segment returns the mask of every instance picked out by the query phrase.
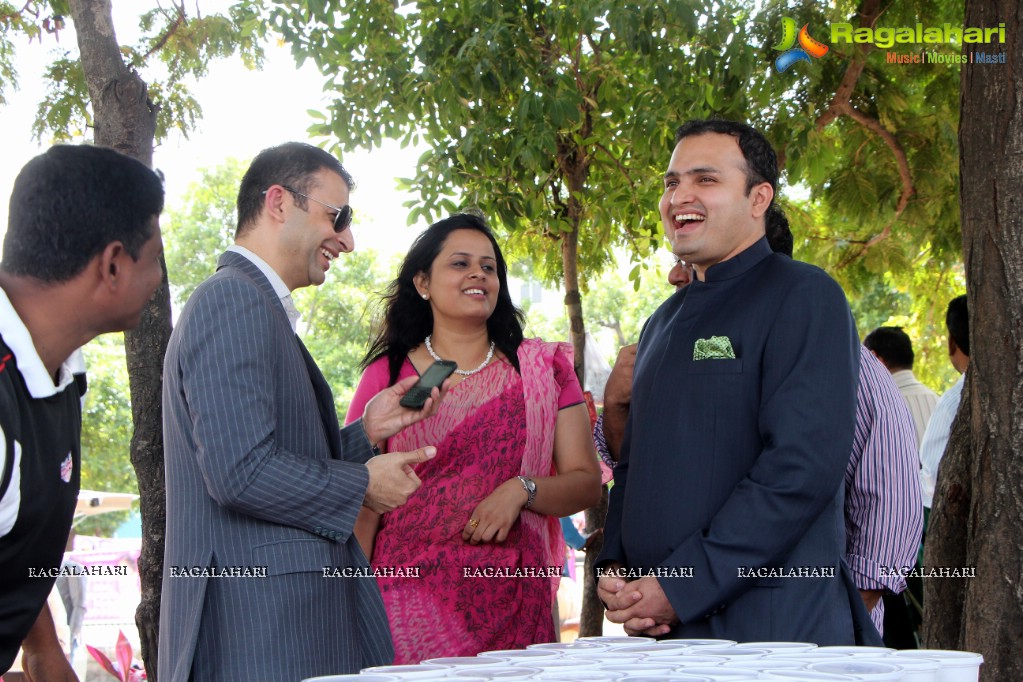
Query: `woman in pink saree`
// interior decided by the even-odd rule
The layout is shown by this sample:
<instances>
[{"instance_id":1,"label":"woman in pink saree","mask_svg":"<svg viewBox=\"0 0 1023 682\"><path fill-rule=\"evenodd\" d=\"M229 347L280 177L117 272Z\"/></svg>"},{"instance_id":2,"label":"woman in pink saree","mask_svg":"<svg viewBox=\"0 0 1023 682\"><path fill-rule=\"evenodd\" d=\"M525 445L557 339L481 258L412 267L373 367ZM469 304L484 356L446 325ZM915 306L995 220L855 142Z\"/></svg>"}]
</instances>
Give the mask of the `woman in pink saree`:
<instances>
[{"instance_id":1,"label":"woman in pink saree","mask_svg":"<svg viewBox=\"0 0 1023 682\"><path fill-rule=\"evenodd\" d=\"M558 519L595 504L600 497L600 476L581 389L573 371L570 346L523 338L521 316L508 295L505 262L492 233L479 216L460 214L431 225L413 245L387 295L384 326L367 356L368 364L347 415L350 422L359 417L373 394L405 377L421 374L438 358L456 361L459 367L436 414L408 428L379 446L387 450L412 450L425 445L436 445L437 456L415 468L422 485L403 506L380 517L364 507L356 532L377 573L394 640L395 663L415 663L428 658L475 655L483 651L514 648L555 640L552 608L565 550Z\"/></svg>"}]
</instances>

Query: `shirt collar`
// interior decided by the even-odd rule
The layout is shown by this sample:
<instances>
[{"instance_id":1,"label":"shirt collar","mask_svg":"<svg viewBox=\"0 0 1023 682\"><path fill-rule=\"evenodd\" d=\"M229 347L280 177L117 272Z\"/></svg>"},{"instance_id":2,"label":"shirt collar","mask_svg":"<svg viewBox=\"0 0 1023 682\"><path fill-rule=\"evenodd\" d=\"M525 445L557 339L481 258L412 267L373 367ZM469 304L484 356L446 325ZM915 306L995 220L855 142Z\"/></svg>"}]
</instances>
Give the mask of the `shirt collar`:
<instances>
[{"instance_id":1,"label":"shirt collar","mask_svg":"<svg viewBox=\"0 0 1023 682\"><path fill-rule=\"evenodd\" d=\"M17 359L17 366L32 398L38 399L50 397L63 391L73 380L73 374L66 361L60 367L56 385L39 356L29 331L11 303L5 291L0 286L0 334Z\"/></svg>"},{"instance_id":2,"label":"shirt collar","mask_svg":"<svg viewBox=\"0 0 1023 682\"><path fill-rule=\"evenodd\" d=\"M281 299L289 318L293 331L295 331L300 314L295 306L289 289L280 276L267 262L250 250L237 244L234 244L228 247L227 251L239 254L252 262L268 280L277 296Z\"/></svg>"},{"instance_id":3,"label":"shirt collar","mask_svg":"<svg viewBox=\"0 0 1023 682\"><path fill-rule=\"evenodd\" d=\"M765 236L749 247L727 260L717 263L706 270L704 282L720 281L741 276L763 260L763 259L773 254Z\"/></svg>"}]
</instances>

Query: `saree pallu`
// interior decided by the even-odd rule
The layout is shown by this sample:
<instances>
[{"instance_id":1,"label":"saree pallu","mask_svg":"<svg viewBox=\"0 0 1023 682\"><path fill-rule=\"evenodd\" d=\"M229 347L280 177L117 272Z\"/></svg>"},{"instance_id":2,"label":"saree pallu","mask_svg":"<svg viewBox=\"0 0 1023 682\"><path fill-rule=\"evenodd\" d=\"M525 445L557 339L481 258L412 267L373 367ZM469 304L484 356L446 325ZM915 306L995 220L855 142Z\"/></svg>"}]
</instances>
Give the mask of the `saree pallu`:
<instances>
[{"instance_id":1,"label":"saree pallu","mask_svg":"<svg viewBox=\"0 0 1023 682\"><path fill-rule=\"evenodd\" d=\"M525 340L518 353L522 376L506 361L495 362L451 388L435 416L407 428L388 442L389 451L409 451L425 445L437 446L437 456L415 468L423 484L402 507L381 517L372 559L392 631L396 664L418 662L427 658L476 655L482 651L523 647L534 643L555 641L552 606L563 561L563 542L558 519L524 510L503 543L468 544L460 537L474 508L501 484L521 474L544 478L554 473L552 461L554 429L559 407L581 393L573 371L568 345ZM386 381L386 359L381 366L367 368L364 383L375 370ZM407 361L399 377L416 373Z\"/></svg>"}]
</instances>

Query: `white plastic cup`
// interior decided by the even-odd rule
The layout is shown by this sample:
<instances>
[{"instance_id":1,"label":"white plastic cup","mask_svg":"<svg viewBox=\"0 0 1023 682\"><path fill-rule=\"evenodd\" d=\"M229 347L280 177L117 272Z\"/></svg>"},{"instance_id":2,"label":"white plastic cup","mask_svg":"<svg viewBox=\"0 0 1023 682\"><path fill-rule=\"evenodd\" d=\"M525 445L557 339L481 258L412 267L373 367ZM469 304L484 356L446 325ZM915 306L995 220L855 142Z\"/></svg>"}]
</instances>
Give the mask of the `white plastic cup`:
<instances>
[{"instance_id":1,"label":"white plastic cup","mask_svg":"<svg viewBox=\"0 0 1023 682\"><path fill-rule=\"evenodd\" d=\"M806 663L819 662L823 662L831 660L846 660L854 657L838 652L826 652L818 649L802 652L787 652L771 653L764 657L770 660L780 659L785 660L798 660Z\"/></svg>"},{"instance_id":2,"label":"white plastic cup","mask_svg":"<svg viewBox=\"0 0 1023 682\"><path fill-rule=\"evenodd\" d=\"M725 647L734 645L738 642L734 640L720 639L688 639L674 639L656 640L659 645L670 645L674 643L683 643L692 648L703 647Z\"/></svg>"},{"instance_id":3,"label":"white plastic cup","mask_svg":"<svg viewBox=\"0 0 1023 682\"><path fill-rule=\"evenodd\" d=\"M603 666L599 669L620 673L627 676L636 674L649 675L666 675L675 671L674 666L650 662L640 662L629 664L615 664Z\"/></svg>"},{"instance_id":4,"label":"white plastic cup","mask_svg":"<svg viewBox=\"0 0 1023 682\"><path fill-rule=\"evenodd\" d=\"M886 657L870 658L855 658L859 662L875 662L896 665L903 669L903 676L900 682L936 682L940 663L934 659L898 657L894 654Z\"/></svg>"},{"instance_id":5,"label":"white plastic cup","mask_svg":"<svg viewBox=\"0 0 1023 682\"><path fill-rule=\"evenodd\" d=\"M657 643L653 643L639 646L629 647L621 651L631 655L641 655L646 658L653 658L665 656L684 655L692 649L686 644L664 645Z\"/></svg>"},{"instance_id":6,"label":"white plastic cup","mask_svg":"<svg viewBox=\"0 0 1023 682\"><path fill-rule=\"evenodd\" d=\"M845 655L857 657L868 657L875 658L879 656L886 656L894 652L895 649L884 647L862 646L826 646L822 647L818 647L815 651L840 653Z\"/></svg>"},{"instance_id":7,"label":"white plastic cup","mask_svg":"<svg viewBox=\"0 0 1023 682\"><path fill-rule=\"evenodd\" d=\"M422 663L456 668L482 666L501 665L507 662L503 659L494 657L478 656L464 656L460 657L445 657L429 659L425 659Z\"/></svg>"},{"instance_id":8,"label":"white plastic cup","mask_svg":"<svg viewBox=\"0 0 1023 682\"><path fill-rule=\"evenodd\" d=\"M546 658L556 658L562 655L560 651L552 649L507 649L503 650L488 651L481 653L480 656L508 660L528 660Z\"/></svg>"},{"instance_id":9,"label":"white plastic cup","mask_svg":"<svg viewBox=\"0 0 1023 682\"><path fill-rule=\"evenodd\" d=\"M707 656L700 654L684 654L686 655L657 657L655 660L658 664L669 664L673 665L677 668L690 667L700 667L719 666L730 659L720 656Z\"/></svg>"},{"instance_id":10,"label":"white plastic cup","mask_svg":"<svg viewBox=\"0 0 1023 682\"><path fill-rule=\"evenodd\" d=\"M761 674L761 679L778 680L787 680L791 682L819 682L842 681L855 681L856 678L848 675L836 674L806 670L796 670L792 671L769 671Z\"/></svg>"},{"instance_id":11,"label":"white plastic cup","mask_svg":"<svg viewBox=\"0 0 1023 682\"><path fill-rule=\"evenodd\" d=\"M817 644L805 642L742 642L734 645L738 648L749 648L765 650L773 654L780 653L801 653L818 649Z\"/></svg>"},{"instance_id":12,"label":"white plastic cup","mask_svg":"<svg viewBox=\"0 0 1023 682\"><path fill-rule=\"evenodd\" d=\"M448 674L450 679L461 679L467 677L484 676L489 680L516 680L529 679L534 675L541 673L542 669L534 667L524 666L487 666L480 668L471 668L460 670L456 670Z\"/></svg>"},{"instance_id":13,"label":"white plastic cup","mask_svg":"<svg viewBox=\"0 0 1023 682\"><path fill-rule=\"evenodd\" d=\"M748 660L760 658L764 658L770 652L766 650L750 648L742 648L735 645L730 647L704 647L694 650L695 655L720 656L730 660Z\"/></svg>"},{"instance_id":14,"label":"white plastic cup","mask_svg":"<svg viewBox=\"0 0 1023 682\"><path fill-rule=\"evenodd\" d=\"M544 672L562 670L562 669L569 670L597 669L602 667L601 661L597 659L584 659L572 657L561 657L553 659L539 659L528 662L528 666L541 669Z\"/></svg>"},{"instance_id":15,"label":"white plastic cup","mask_svg":"<svg viewBox=\"0 0 1023 682\"><path fill-rule=\"evenodd\" d=\"M453 669L448 666L423 663L415 665L405 665L377 666L363 669L362 674L377 674L390 676L396 680L405 680L414 679L419 680L446 675Z\"/></svg>"},{"instance_id":16,"label":"white plastic cup","mask_svg":"<svg viewBox=\"0 0 1023 682\"><path fill-rule=\"evenodd\" d=\"M567 668L562 670L552 671L546 671L533 676L532 680L546 680L554 682L566 682L570 680L585 680L595 682L613 681L623 679L626 675L619 673L597 669L583 668L576 669L579 673L578 678L572 675L572 669Z\"/></svg>"},{"instance_id":17,"label":"white plastic cup","mask_svg":"<svg viewBox=\"0 0 1023 682\"><path fill-rule=\"evenodd\" d=\"M525 650L532 650L553 651L565 653L585 649L592 649L596 650L608 648L604 645L598 644L594 642L584 642L577 640L569 643L543 643L528 645Z\"/></svg>"},{"instance_id":18,"label":"white plastic cup","mask_svg":"<svg viewBox=\"0 0 1023 682\"><path fill-rule=\"evenodd\" d=\"M636 646L653 643L655 639L651 637L639 636L606 635L608 636L589 636L580 638L575 641L582 642L593 643L611 647L622 646Z\"/></svg>"},{"instance_id":19,"label":"white plastic cup","mask_svg":"<svg viewBox=\"0 0 1023 682\"><path fill-rule=\"evenodd\" d=\"M927 659L939 661L940 668L935 678L937 682L978 682L980 668L983 662L983 657L980 653L952 650L918 649L920 650L906 650L897 652L891 657L896 659L896 663L903 658L912 659Z\"/></svg>"},{"instance_id":20,"label":"white plastic cup","mask_svg":"<svg viewBox=\"0 0 1023 682\"><path fill-rule=\"evenodd\" d=\"M903 671L898 665L866 661L856 658L843 661L833 661L814 663L807 666L809 670L847 675L859 680L874 682L900 682Z\"/></svg>"},{"instance_id":21,"label":"white plastic cup","mask_svg":"<svg viewBox=\"0 0 1023 682\"><path fill-rule=\"evenodd\" d=\"M727 669L752 670L760 672L788 670L796 670L805 669L806 664L797 661L760 658L753 660L733 660L723 663L722 667Z\"/></svg>"},{"instance_id":22,"label":"white plastic cup","mask_svg":"<svg viewBox=\"0 0 1023 682\"><path fill-rule=\"evenodd\" d=\"M711 678L715 680L727 682L736 682L751 679L751 670L733 669L722 666L704 667L706 666L693 666L695 667L678 668L677 672L682 674L691 675L698 675Z\"/></svg>"},{"instance_id":23,"label":"white plastic cup","mask_svg":"<svg viewBox=\"0 0 1023 682\"><path fill-rule=\"evenodd\" d=\"M346 682L352 680L357 680L360 682L397 682L400 678L387 675L381 675L371 674L367 675L357 674L343 674L341 675L335 675L321 676L313 678L306 678L301 682Z\"/></svg>"}]
</instances>

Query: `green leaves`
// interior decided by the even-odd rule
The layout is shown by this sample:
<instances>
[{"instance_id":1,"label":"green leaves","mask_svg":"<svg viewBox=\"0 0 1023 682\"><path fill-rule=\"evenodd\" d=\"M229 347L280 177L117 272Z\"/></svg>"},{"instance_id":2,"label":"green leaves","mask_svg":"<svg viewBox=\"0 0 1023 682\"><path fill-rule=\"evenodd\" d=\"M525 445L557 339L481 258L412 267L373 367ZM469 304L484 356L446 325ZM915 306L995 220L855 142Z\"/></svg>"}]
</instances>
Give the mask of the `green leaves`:
<instances>
[{"instance_id":1,"label":"green leaves","mask_svg":"<svg viewBox=\"0 0 1023 682\"><path fill-rule=\"evenodd\" d=\"M126 65L140 72L149 87L148 96L158 107L156 142L161 142L173 128L186 133L193 128L202 112L186 84L187 79L205 77L211 60L238 57L249 69L261 68L264 57L263 42L267 28L249 2L232 6L226 14L187 14L185 3L144 12L138 19L142 34L137 45L121 47ZM87 90L76 50L68 50L51 62L45 73L46 94L39 107L32 131L36 140L47 138L58 141L84 136L92 121ZM5 103L4 92L18 83L14 48L9 36L17 32L42 41L47 34L59 35L70 18L67 0L30 1L18 10L8 3L0 4L0 105Z\"/></svg>"}]
</instances>

